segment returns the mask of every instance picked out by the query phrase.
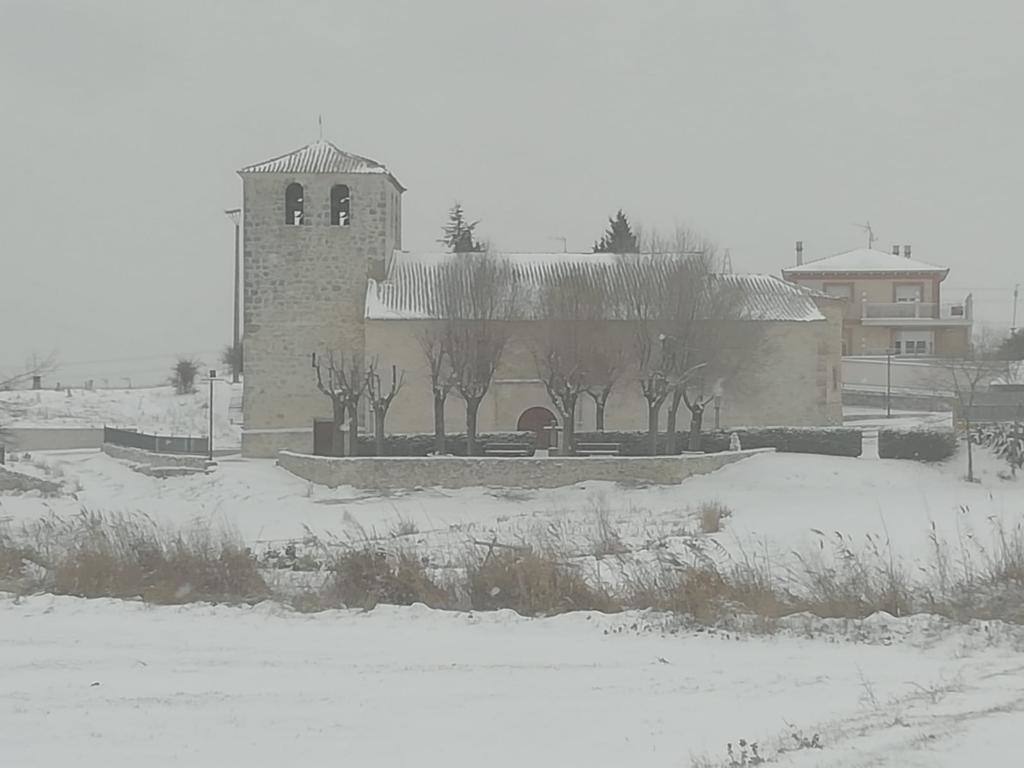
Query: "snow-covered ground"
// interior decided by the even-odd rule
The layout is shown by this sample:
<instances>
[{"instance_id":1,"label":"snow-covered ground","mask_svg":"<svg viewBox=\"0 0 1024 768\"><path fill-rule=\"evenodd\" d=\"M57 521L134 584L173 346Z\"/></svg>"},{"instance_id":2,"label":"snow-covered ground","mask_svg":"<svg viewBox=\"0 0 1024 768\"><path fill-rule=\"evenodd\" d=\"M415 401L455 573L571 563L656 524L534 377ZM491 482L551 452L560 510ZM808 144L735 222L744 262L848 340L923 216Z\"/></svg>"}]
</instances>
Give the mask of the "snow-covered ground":
<instances>
[{"instance_id":1,"label":"snow-covered ground","mask_svg":"<svg viewBox=\"0 0 1024 768\"><path fill-rule=\"evenodd\" d=\"M104 427L133 428L143 432L175 436L205 436L208 431L209 384L200 379L195 394L177 395L171 386L134 389L112 389L30 390L0 391L0 424L11 427ZM214 426L215 446L226 447L240 445L241 424L240 413L232 409L232 403L240 404L241 386L218 380L214 386Z\"/></svg>"},{"instance_id":2,"label":"snow-covered ground","mask_svg":"<svg viewBox=\"0 0 1024 768\"><path fill-rule=\"evenodd\" d=\"M861 623L789 617L771 637L671 628L655 616L576 614L528 620L507 612L470 614L382 606L372 611L299 615L272 604L253 607L148 607L139 603L37 596L0 601L0 766L275 765L297 759L401 765L575 765L726 766L726 744L752 740L779 766L974 766L1015 764L1024 716L1024 630L995 623L954 626L933 617L873 617ZM72 494L47 499L29 494L0 496L0 518L15 522L80 510L144 513L169 526L186 526L197 520L233 528L257 549L313 533L323 537L399 536L441 560L480 539L514 540L542 534L578 543L600 524L610 524L631 548L697 528L693 510L703 501L718 500L733 510L714 539L732 556L753 551L781 560L840 531L856 543L874 535L906 564L929 558L931 528L952 541L990 536L992 518L1015 526L1024 514L1024 480L1002 480L999 463L978 449L979 484L964 483L962 455L942 464L787 454L761 455L673 486L628 486L595 482L554 490L424 489L387 494L313 486L267 461L226 457L212 474L166 479L147 477L96 451L41 454L13 466L65 481ZM942 417L899 414L906 426Z\"/></svg>"},{"instance_id":3,"label":"snow-covered ground","mask_svg":"<svg viewBox=\"0 0 1024 768\"><path fill-rule=\"evenodd\" d=\"M19 768L153 766L280 766L294 763L395 766L727 766L727 743L758 742L759 752L786 766L999 766L1017 764L1020 727L1024 726L1024 657L1013 651L1014 636L996 637L997 627L964 628L938 637L928 618L898 621L878 617L863 624L867 642L850 642L818 621L815 640L794 631L765 638L687 631L664 633L641 616L580 614L531 621L507 612L468 614L382 606L368 613L288 614L271 605L243 608L199 606L151 608L138 603L39 596L17 601L0 598L0 763ZM817 736L821 748L794 749Z\"/></svg>"},{"instance_id":4,"label":"snow-covered ground","mask_svg":"<svg viewBox=\"0 0 1024 768\"><path fill-rule=\"evenodd\" d=\"M78 490L71 496L50 499L21 496L0 496L0 518L26 520L52 513L70 515L83 506L95 511L142 513L176 527L200 520L236 529L247 542L262 545L303 537L307 529L322 537L362 537L364 533L386 536L400 528L416 530L410 538L438 551L495 535L505 541L542 532L570 533L594 527L603 516L631 546L696 527L695 508L703 501L718 500L733 510L716 539L729 551L752 550L780 556L818 546L820 535L840 532L861 543L868 534L887 540L899 557L927 559L933 523L939 536L957 543L967 532L985 542L994 518L1012 526L1024 510L1024 478L1011 482L997 477L1002 466L979 448L976 464L982 483L964 483L962 456L936 466L906 461L785 454L760 455L675 486L623 486L608 482L594 482L558 489L428 489L382 494L342 487L334 490L305 482L267 461L226 457L212 474L166 479L148 477L101 453L81 452L36 456Z\"/></svg>"}]
</instances>

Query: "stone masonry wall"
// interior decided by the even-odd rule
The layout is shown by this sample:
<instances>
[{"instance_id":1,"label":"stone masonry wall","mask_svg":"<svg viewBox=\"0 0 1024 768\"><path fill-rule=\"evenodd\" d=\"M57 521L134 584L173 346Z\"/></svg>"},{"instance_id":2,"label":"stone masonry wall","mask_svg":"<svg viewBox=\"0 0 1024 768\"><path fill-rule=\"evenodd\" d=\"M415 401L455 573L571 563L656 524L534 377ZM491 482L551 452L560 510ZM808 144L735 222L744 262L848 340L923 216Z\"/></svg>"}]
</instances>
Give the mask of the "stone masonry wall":
<instances>
[{"instance_id":1,"label":"stone masonry wall","mask_svg":"<svg viewBox=\"0 0 1024 768\"><path fill-rule=\"evenodd\" d=\"M155 453L139 449L113 445L109 443L103 443L101 450L113 458L156 467L177 467L193 469L206 469L210 463L206 456Z\"/></svg>"},{"instance_id":2,"label":"stone masonry wall","mask_svg":"<svg viewBox=\"0 0 1024 768\"><path fill-rule=\"evenodd\" d=\"M817 426L841 424L841 307L826 321L756 323L759 344L748 370L726 385L721 402L721 426ZM366 354L378 357L384 368L394 364L405 373L403 386L389 409L386 426L391 433L433 432L432 399L428 369L418 339L427 321L371 320L366 323ZM537 374L525 323L516 323L494 381L478 412L480 431L516 430L519 416L528 408L539 406L558 414ZM611 394L606 409L607 430L645 430L648 412L632 367L627 367ZM453 391L446 404L446 426L451 431L465 430L464 404ZM595 403L585 395L578 402L577 430L596 429ZM686 430L690 417L681 406L677 428ZM713 406L705 412L705 428L714 427ZM665 429L666 408L661 409L661 429Z\"/></svg>"},{"instance_id":3,"label":"stone masonry wall","mask_svg":"<svg viewBox=\"0 0 1024 768\"><path fill-rule=\"evenodd\" d=\"M328 400L316 390L310 355L332 352L362 359L364 348L364 306L368 272L382 270L388 250L399 242L392 229L399 220L400 195L389 177L383 174L251 174L244 178L244 339L245 387L243 401L245 427L255 434L242 436L243 455L274 455L275 434L288 435L280 430L309 430L313 419L331 415ZM351 226L330 226L330 188L336 184L347 184L351 192ZM305 224L284 224L285 188L294 181L303 185Z\"/></svg>"},{"instance_id":4,"label":"stone masonry wall","mask_svg":"<svg viewBox=\"0 0 1024 768\"><path fill-rule=\"evenodd\" d=\"M446 457L411 458L404 457L344 458L317 457L284 451L279 455L278 464L294 474L312 482L333 487L344 485L377 490L404 489L439 486L449 488L483 486L502 487L551 488L589 481L647 482L661 484L675 484L692 475L707 474L731 463L762 453L771 453L773 448L713 454L647 457L486 458Z\"/></svg>"}]
</instances>

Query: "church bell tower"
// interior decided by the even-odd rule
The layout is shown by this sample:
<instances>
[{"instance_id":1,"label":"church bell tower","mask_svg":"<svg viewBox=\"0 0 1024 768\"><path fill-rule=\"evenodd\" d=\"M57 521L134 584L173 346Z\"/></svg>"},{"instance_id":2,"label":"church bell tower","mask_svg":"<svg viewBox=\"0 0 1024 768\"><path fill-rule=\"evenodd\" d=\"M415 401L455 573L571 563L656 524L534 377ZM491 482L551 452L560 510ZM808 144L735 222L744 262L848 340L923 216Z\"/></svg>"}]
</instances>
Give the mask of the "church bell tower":
<instances>
[{"instance_id":1,"label":"church bell tower","mask_svg":"<svg viewBox=\"0 0 1024 768\"><path fill-rule=\"evenodd\" d=\"M313 419L331 417L328 399L317 390L311 363L313 353L363 357L365 340L364 309L368 278L383 279L395 249L401 249L401 184L381 163L343 151L323 139L279 157L240 169L243 187L244 296L244 377L242 454L249 457L273 457L281 449L311 452Z\"/></svg>"}]
</instances>

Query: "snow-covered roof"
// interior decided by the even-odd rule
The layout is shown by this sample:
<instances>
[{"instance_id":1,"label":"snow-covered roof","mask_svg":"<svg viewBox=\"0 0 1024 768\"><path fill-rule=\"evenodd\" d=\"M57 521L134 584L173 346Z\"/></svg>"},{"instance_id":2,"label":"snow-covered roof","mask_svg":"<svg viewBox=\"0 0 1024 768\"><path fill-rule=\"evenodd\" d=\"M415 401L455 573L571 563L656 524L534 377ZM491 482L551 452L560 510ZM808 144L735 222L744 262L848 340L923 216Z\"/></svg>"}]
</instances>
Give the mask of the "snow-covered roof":
<instances>
[{"instance_id":1,"label":"snow-covered roof","mask_svg":"<svg viewBox=\"0 0 1024 768\"><path fill-rule=\"evenodd\" d=\"M784 269L782 273L786 276L825 273L909 273L948 274L948 268L930 264L872 248L860 248Z\"/></svg>"},{"instance_id":2,"label":"snow-covered roof","mask_svg":"<svg viewBox=\"0 0 1024 768\"><path fill-rule=\"evenodd\" d=\"M385 280L369 282L365 307L365 318L375 320L416 319L440 319L443 315L444 297L451 289L445 284L452 273L442 267L460 257L449 253L396 251ZM645 263L645 257L584 253L503 253L499 256L507 261L525 289L523 296L535 295L541 286L550 284L569 269L583 268L591 279L622 284L649 263L653 268L642 277L653 280L660 278L654 260ZM716 277L736 288L746 304L742 315L753 320L806 322L826 319L817 305L817 300L835 300L830 297L769 275L724 274Z\"/></svg>"},{"instance_id":3,"label":"snow-covered roof","mask_svg":"<svg viewBox=\"0 0 1024 768\"><path fill-rule=\"evenodd\" d=\"M271 173L294 174L361 173L389 175L398 187L404 189L383 164L368 158L343 151L329 141L319 140L294 151L257 164L246 166L240 170L239 174Z\"/></svg>"}]
</instances>

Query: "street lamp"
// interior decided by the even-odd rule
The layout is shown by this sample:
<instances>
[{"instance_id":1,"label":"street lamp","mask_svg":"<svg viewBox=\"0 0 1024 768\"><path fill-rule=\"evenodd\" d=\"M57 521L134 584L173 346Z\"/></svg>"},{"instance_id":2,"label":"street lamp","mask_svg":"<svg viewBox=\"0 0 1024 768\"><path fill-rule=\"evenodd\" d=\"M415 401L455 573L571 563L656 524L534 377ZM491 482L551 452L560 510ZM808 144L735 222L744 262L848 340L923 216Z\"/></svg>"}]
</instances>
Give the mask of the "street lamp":
<instances>
[{"instance_id":1,"label":"street lamp","mask_svg":"<svg viewBox=\"0 0 1024 768\"><path fill-rule=\"evenodd\" d=\"M886 394L885 398L886 408L886 417L891 419L891 368L893 349L891 346L886 349Z\"/></svg>"},{"instance_id":2,"label":"street lamp","mask_svg":"<svg viewBox=\"0 0 1024 768\"><path fill-rule=\"evenodd\" d=\"M209 397L208 412L209 418L208 441L208 457L211 462L213 461L213 443L214 421L214 382L216 379L216 370L211 369L209 372Z\"/></svg>"},{"instance_id":3,"label":"street lamp","mask_svg":"<svg viewBox=\"0 0 1024 768\"><path fill-rule=\"evenodd\" d=\"M232 382L237 384L239 380L239 368L241 363L240 350L240 261L239 250L241 209L230 209L223 212L234 223L234 281L233 302L234 306L233 327L233 338L232 355L233 359L232 372Z\"/></svg>"},{"instance_id":4,"label":"street lamp","mask_svg":"<svg viewBox=\"0 0 1024 768\"><path fill-rule=\"evenodd\" d=\"M1020 285L1016 284L1014 287L1013 296L1013 302L1012 323L1010 331L1011 336L1015 335L1017 328L1017 307Z\"/></svg>"}]
</instances>

